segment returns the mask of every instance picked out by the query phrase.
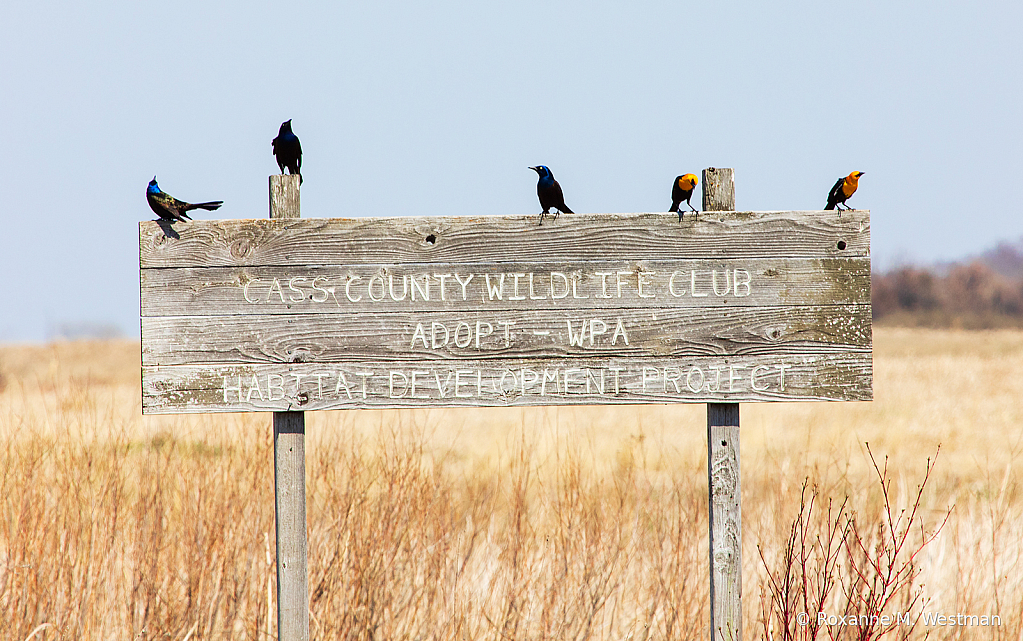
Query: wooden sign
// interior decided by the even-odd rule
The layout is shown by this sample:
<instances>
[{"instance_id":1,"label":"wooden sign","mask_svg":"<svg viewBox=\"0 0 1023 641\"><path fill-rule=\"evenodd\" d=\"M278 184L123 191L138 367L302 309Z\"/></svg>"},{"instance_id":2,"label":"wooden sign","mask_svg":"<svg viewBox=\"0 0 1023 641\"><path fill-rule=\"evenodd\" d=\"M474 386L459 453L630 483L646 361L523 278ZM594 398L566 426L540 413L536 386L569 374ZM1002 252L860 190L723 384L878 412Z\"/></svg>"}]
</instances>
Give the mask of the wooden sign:
<instances>
[{"instance_id":1,"label":"wooden sign","mask_svg":"<svg viewBox=\"0 0 1023 641\"><path fill-rule=\"evenodd\" d=\"M140 223L140 250L144 412L282 411L357 408L839 400L872 399L869 211L705 212L679 223L674 213L565 215L540 227L533 216L238 220L196 221L177 225L172 237L156 222Z\"/></svg>"}]
</instances>

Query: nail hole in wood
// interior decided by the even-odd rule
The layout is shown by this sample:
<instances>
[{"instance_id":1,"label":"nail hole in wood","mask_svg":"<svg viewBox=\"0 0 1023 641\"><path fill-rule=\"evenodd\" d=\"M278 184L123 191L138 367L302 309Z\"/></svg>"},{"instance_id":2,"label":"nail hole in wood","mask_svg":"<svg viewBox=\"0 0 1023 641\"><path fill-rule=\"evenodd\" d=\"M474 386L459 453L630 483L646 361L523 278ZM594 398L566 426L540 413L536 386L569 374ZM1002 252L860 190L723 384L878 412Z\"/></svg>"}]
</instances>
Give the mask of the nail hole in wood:
<instances>
[{"instance_id":1,"label":"nail hole in wood","mask_svg":"<svg viewBox=\"0 0 1023 641\"><path fill-rule=\"evenodd\" d=\"M845 250L847 246L846 242L844 240L840 240L837 244L837 248L840 250Z\"/></svg>"},{"instance_id":2,"label":"nail hole in wood","mask_svg":"<svg viewBox=\"0 0 1023 641\"><path fill-rule=\"evenodd\" d=\"M430 234L426 236L426 242L430 243L431 244L435 244L436 240L436 236L434 234Z\"/></svg>"},{"instance_id":3,"label":"nail hole in wood","mask_svg":"<svg viewBox=\"0 0 1023 641\"><path fill-rule=\"evenodd\" d=\"M726 440L722 440L721 442L721 446L727 446L727 442Z\"/></svg>"}]
</instances>

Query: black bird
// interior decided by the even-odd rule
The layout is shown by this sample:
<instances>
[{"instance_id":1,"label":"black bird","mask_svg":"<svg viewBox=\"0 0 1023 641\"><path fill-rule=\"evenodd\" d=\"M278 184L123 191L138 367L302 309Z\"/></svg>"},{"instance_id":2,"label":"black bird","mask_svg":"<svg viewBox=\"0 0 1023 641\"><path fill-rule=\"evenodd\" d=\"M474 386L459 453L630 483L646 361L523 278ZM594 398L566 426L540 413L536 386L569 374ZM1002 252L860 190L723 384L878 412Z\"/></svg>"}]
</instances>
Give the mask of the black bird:
<instances>
[{"instance_id":1,"label":"black bird","mask_svg":"<svg viewBox=\"0 0 1023 641\"><path fill-rule=\"evenodd\" d=\"M672 203L669 212L678 212L679 216L679 222L683 221L683 213L680 209L681 202L685 201L692 211L698 215L698 211L692 206L690 200L692 196L698 180L695 174L688 174L677 176L673 184L672 193Z\"/></svg>"},{"instance_id":2,"label":"black bird","mask_svg":"<svg viewBox=\"0 0 1023 641\"><path fill-rule=\"evenodd\" d=\"M545 217L550 214L550 208L556 209L555 220L560 213L574 213L565 204L562 188L554 178L548 167L542 166L528 167L538 173L537 193L542 210L540 217L541 226Z\"/></svg>"},{"instance_id":3,"label":"black bird","mask_svg":"<svg viewBox=\"0 0 1023 641\"><path fill-rule=\"evenodd\" d=\"M272 142L272 149L282 174L284 174L286 167L290 173L299 175L301 185L302 181L301 172L301 158L302 152L300 142L297 136L292 131L291 118L283 123L280 127L278 136Z\"/></svg>"},{"instance_id":4,"label":"black bird","mask_svg":"<svg viewBox=\"0 0 1023 641\"><path fill-rule=\"evenodd\" d=\"M222 205L224 201L214 201L192 204L177 199L162 191L158 186L156 176L154 176L147 189L147 200L152 210L162 219L172 222L191 219L186 212L196 209L215 210Z\"/></svg>"},{"instance_id":5,"label":"black bird","mask_svg":"<svg viewBox=\"0 0 1023 641\"><path fill-rule=\"evenodd\" d=\"M841 204L846 204L846 209L850 209L846 203L847 199L855 193L858 187L858 180L865 172L854 171L845 177L839 178L829 193L827 204L824 210L833 210L837 209L841 212Z\"/></svg>"}]
</instances>

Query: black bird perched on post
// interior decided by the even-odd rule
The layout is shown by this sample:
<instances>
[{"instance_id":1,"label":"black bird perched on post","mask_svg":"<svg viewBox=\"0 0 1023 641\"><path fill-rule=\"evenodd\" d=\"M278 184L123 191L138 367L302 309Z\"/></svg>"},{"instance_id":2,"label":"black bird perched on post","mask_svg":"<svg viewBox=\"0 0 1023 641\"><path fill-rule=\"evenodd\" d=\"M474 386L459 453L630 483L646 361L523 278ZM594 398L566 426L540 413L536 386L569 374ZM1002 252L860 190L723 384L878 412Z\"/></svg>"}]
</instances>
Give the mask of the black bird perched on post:
<instances>
[{"instance_id":1,"label":"black bird perched on post","mask_svg":"<svg viewBox=\"0 0 1023 641\"><path fill-rule=\"evenodd\" d=\"M841 204L845 204L847 199L855 193L858 187L858 180L865 172L854 171L847 176L839 179L832 188L828 196L828 201L825 210L833 210L837 209L841 212ZM850 209L847 204L845 209Z\"/></svg>"},{"instance_id":2,"label":"black bird perched on post","mask_svg":"<svg viewBox=\"0 0 1023 641\"><path fill-rule=\"evenodd\" d=\"M679 216L679 222L681 223L683 219L683 213L680 209L681 202L685 201L692 211L698 215L698 211L691 204L690 200L692 196L698 180L696 175L689 173L688 174L677 176L673 184L672 193L672 203L669 212L678 212Z\"/></svg>"},{"instance_id":3,"label":"black bird perched on post","mask_svg":"<svg viewBox=\"0 0 1023 641\"><path fill-rule=\"evenodd\" d=\"M283 175L286 167L291 174L298 174L302 184L301 169L301 158L302 152L300 142L297 136L292 131L291 118L283 123L280 127L278 136L272 142L273 153Z\"/></svg>"},{"instance_id":4,"label":"black bird perched on post","mask_svg":"<svg viewBox=\"0 0 1023 641\"><path fill-rule=\"evenodd\" d=\"M147 187L147 200L152 210L162 219L172 222L191 219L186 212L196 209L215 210L222 205L224 201L214 201L192 204L177 199L162 191L158 185L155 175Z\"/></svg>"},{"instance_id":5,"label":"black bird perched on post","mask_svg":"<svg viewBox=\"0 0 1023 641\"><path fill-rule=\"evenodd\" d=\"M540 225L549 213L551 208L556 209L555 220L560 213L574 213L565 204L562 188L554 178L548 167L542 165L540 166L529 167L529 169L536 171L538 175L537 192L542 211L540 215Z\"/></svg>"}]
</instances>

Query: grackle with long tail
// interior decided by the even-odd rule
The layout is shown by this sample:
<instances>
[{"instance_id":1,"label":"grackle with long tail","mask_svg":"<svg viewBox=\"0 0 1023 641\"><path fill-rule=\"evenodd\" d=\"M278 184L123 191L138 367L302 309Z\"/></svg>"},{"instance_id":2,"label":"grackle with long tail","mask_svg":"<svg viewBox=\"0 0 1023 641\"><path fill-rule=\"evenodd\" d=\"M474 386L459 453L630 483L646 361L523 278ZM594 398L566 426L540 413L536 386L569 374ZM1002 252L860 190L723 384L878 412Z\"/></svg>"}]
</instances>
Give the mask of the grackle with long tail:
<instances>
[{"instance_id":1,"label":"grackle with long tail","mask_svg":"<svg viewBox=\"0 0 1023 641\"><path fill-rule=\"evenodd\" d=\"M191 219L187 212L195 209L216 210L222 205L224 201L214 201L192 204L177 199L162 191L158 185L156 175L149 183L146 194L147 200L152 210L162 219L173 222Z\"/></svg>"},{"instance_id":2,"label":"grackle with long tail","mask_svg":"<svg viewBox=\"0 0 1023 641\"><path fill-rule=\"evenodd\" d=\"M301 184L303 180L301 176L301 161L302 151L299 139L292 131L291 118L280 125L278 136L272 140L272 149L282 174L284 174L286 167L290 173L299 175Z\"/></svg>"},{"instance_id":3,"label":"grackle with long tail","mask_svg":"<svg viewBox=\"0 0 1023 641\"><path fill-rule=\"evenodd\" d=\"M555 220L560 213L574 214L565 204L562 188L554 178L548 167L541 165L528 168L538 173L537 193L542 210L540 217L540 224L542 225L544 218L550 214L550 209L554 208L558 211L554 216Z\"/></svg>"}]
</instances>

